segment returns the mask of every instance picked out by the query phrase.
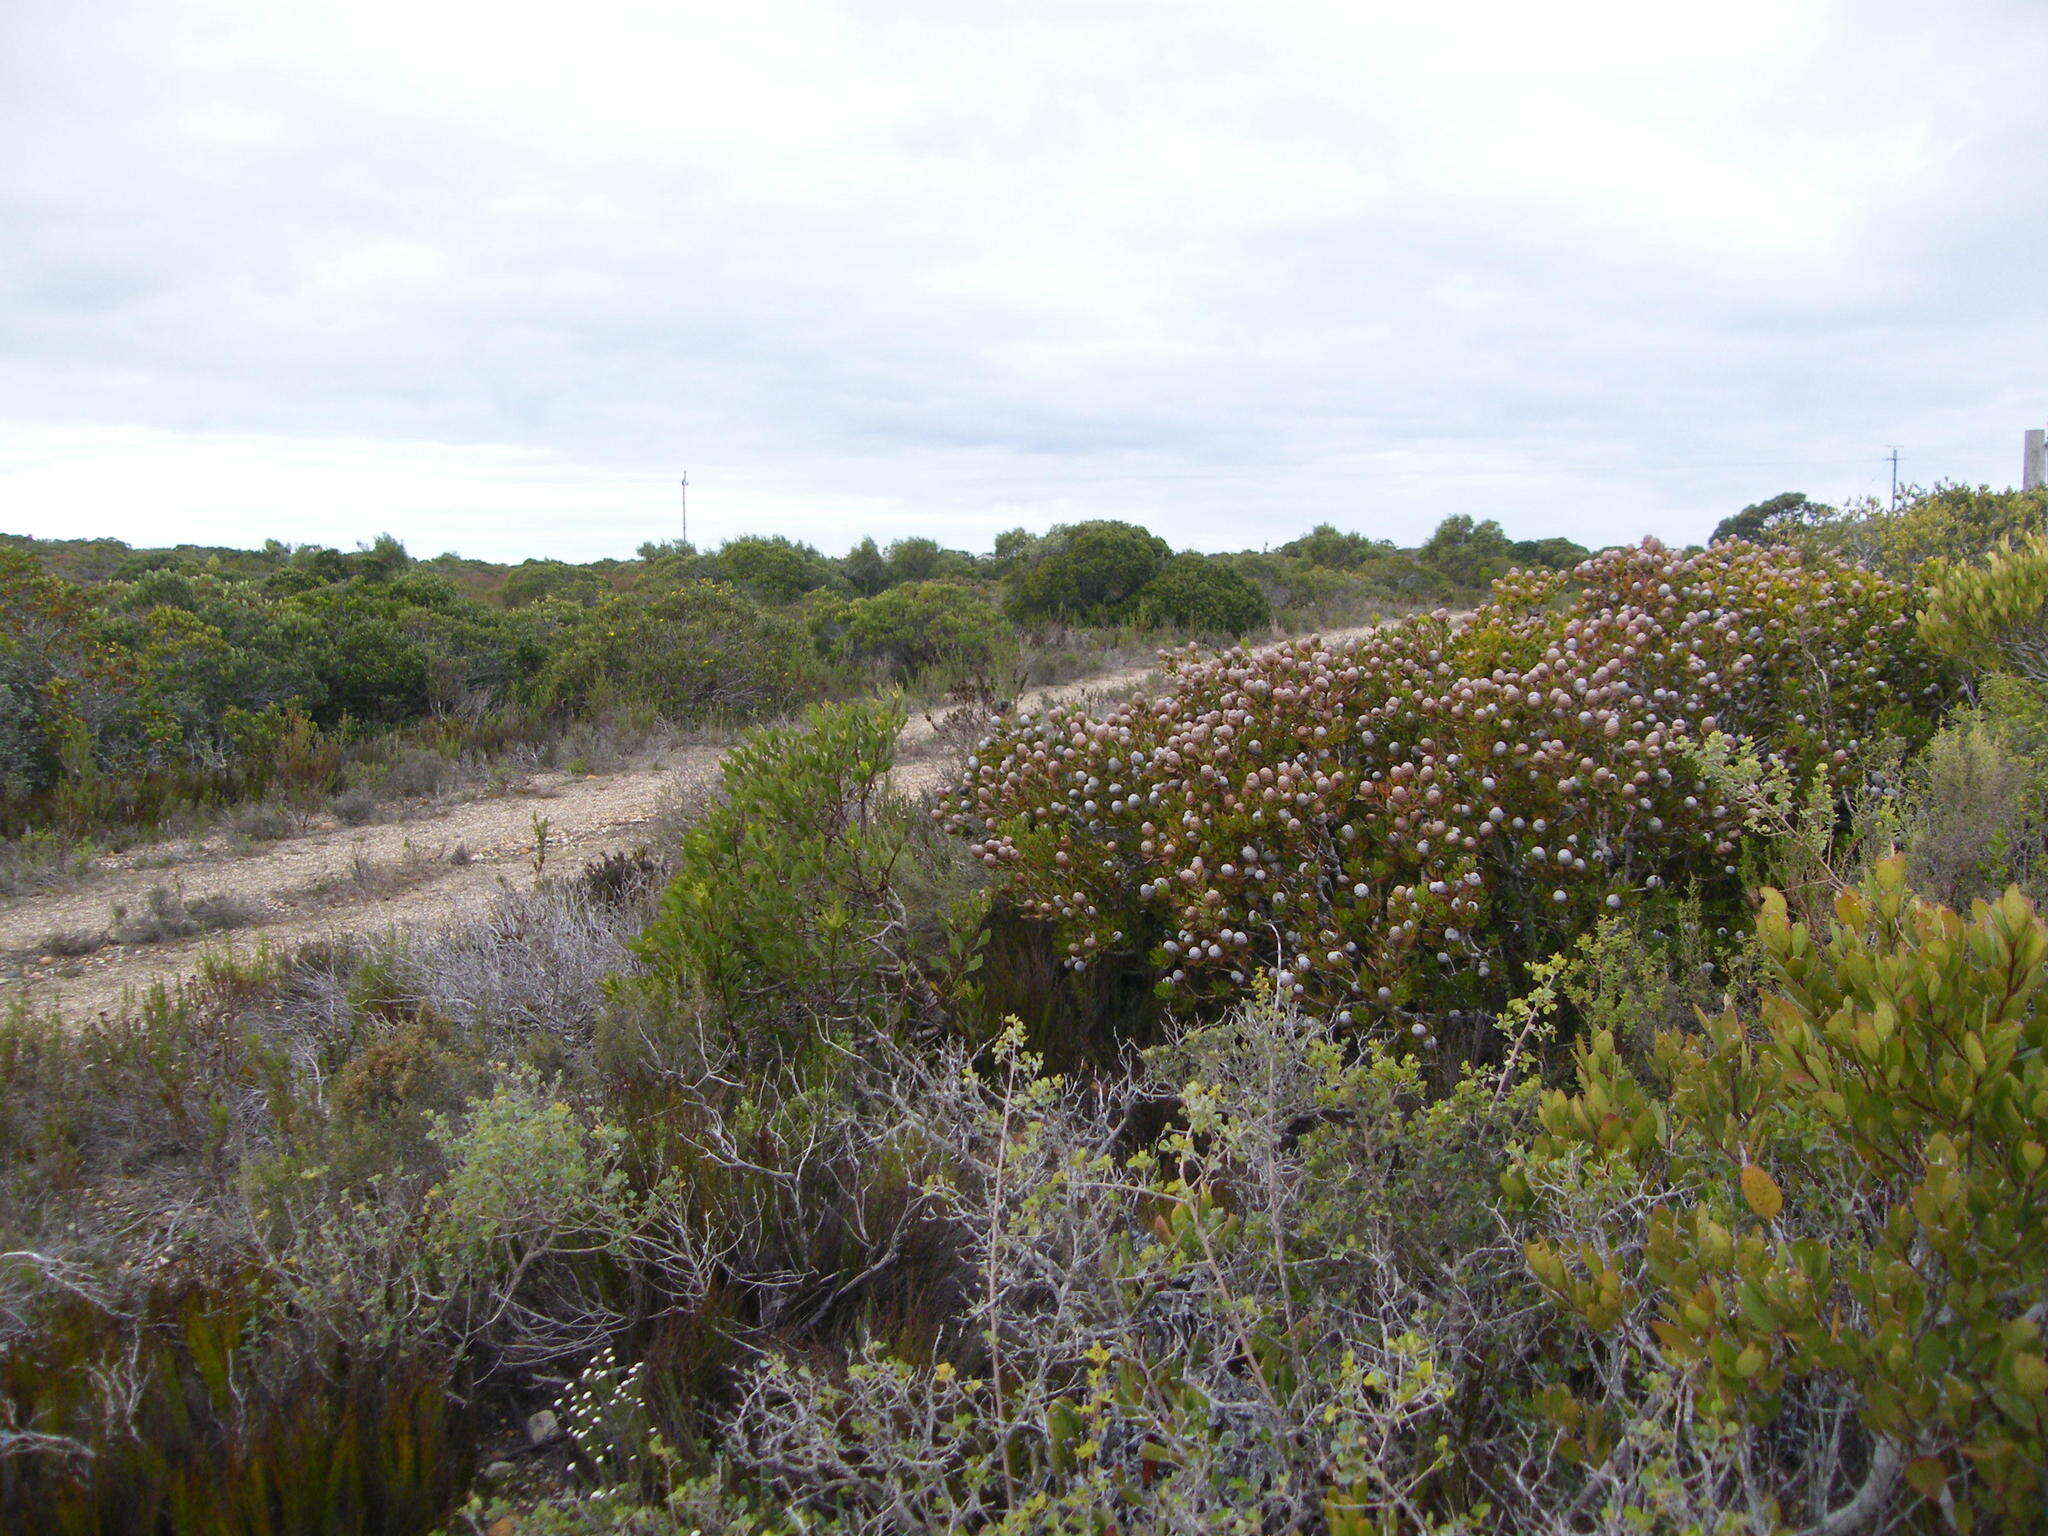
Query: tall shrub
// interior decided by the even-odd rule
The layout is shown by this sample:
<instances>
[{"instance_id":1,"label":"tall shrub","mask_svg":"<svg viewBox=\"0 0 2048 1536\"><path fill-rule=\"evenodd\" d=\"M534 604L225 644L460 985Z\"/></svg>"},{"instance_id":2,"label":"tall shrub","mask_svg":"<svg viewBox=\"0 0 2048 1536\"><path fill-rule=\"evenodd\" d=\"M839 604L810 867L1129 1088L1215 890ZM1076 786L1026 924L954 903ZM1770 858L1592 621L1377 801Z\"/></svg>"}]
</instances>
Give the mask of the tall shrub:
<instances>
[{"instance_id":1,"label":"tall shrub","mask_svg":"<svg viewBox=\"0 0 2048 1536\"><path fill-rule=\"evenodd\" d=\"M1264 651L1179 654L1163 697L1134 699L1099 717L1066 706L1015 719L977 751L946 815L984 865L1003 874L1026 913L1054 923L1072 967L1113 955L1147 955L1168 994L1184 1000L1233 998L1261 965L1279 970L1294 993L1368 1020L1391 1020L1409 1006L1493 1005L1527 960L1545 956L1642 894L1693 884L1725 912L1739 903L1743 811L1700 763L1697 750L1718 732L1754 738L1771 766L1802 787L1819 775L1852 776L1857 752L1886 732L1919 733L1944 676L1913 635L1906 588L1870 573L1731 543L1684 556L1652 543L1599 556L1574 572L1512 578L1461 628L1438 615L1331 647L1309 639Z\"/></svg>"},{"instance_id":2,"label":"tall shrub","mask_svg":"<svg viewBox=\"0 0 2048 1536\"><path fill-rule=\"evenodd\" d=\"M745 718L792 707L817 691L809 644L800 626L781 615L767 613L726 585L707 581L693 581L671 589L631 593L604 600L587 611L561 639L544 673L541 691L546 700L584 709L609 703L651 705L672 719Z\"/></svg>"},{"instance_id":3,"label":"tall shrub","mask_svg":"<svg viewBox=\"0 0 2048 1536\"><path fill-rule=\"evenodd\" d=\"M655 918L633 947L649 973L640 987L661 999L701 999L748 1047L771 1054L803 1046L811 1019L888 1015L904 979L900 966L907 919L891 885L911 845L908 819L885 813L886 782L905 712L894 702L815 706L802 727L757 730L726 754L722 766L724 797L683 837L678 872L661 898Z\"/></svg>"}]
</instances>

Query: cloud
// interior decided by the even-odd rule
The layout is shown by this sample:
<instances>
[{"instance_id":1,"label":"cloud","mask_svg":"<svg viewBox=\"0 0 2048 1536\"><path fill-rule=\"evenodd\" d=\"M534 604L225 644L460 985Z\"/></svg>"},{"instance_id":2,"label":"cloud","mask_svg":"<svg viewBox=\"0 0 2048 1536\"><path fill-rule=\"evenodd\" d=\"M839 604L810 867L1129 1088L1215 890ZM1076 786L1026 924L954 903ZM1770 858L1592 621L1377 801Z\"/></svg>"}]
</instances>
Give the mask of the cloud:
<instances>
[{"instance_id":1,"label":"cloud","mask_svg":"<svg viewBox=\"0 0 2048 1536\"><path fill-rule=\"evenodd\" d=\"M1517 534L1697 536L1729 509L1792 484L1830 497L1876 486L1886 444L1905 443L1908 475L2010 480L2018 432L2043 417L2047 224L2033 147L2047 134L2048 21L2034 5L1731 4L1703 14L1631 5L1100 5L591 3L578 7L412 0L313 8L211 0L82 5L20 0L0 23L0 131L32 152L0 158L0 502L7 527L164 539L166 518L222 539L403 537L492 555L620 553L669 531L674 472L688 464L704 536L772 526L839 548L868 530L977 543L1010 523L1127 514L1207 548L1280 541L1319 518L1413 539L1452 510L1498 515ZM138 522L131 488L176 483Z\"/></svg>"}]
</instances>

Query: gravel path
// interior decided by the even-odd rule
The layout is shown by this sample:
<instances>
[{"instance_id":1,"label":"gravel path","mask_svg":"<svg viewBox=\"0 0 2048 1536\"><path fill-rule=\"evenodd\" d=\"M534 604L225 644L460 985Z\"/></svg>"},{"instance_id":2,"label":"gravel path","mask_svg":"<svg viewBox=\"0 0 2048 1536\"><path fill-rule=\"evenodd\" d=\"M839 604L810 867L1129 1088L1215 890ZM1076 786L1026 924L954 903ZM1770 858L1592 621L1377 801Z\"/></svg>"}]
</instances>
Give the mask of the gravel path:
<instances>
[{"instance_id":1,"label":"gravel path","mask_svg":"<svg viewBox=\"0 0 2048 1536\"><path fill-rule=\"evenodd\" d=\"M702 746L678 749L656 767L586 777L537 773L516 793L443 804L406 819L356 828L331 826L237 851L228 837L214 836L194 845L152 844L109 859L81 884L59 893L0 901L0 1007L21 1000L78 1021L118 1011L157 984L172 985L195 975L202 953L249 953L260 943L284 951L312 941L360 938L396 930L415 931L459 920L505 887L526 888L535 882L536 818L547 821L546 873L574 872L595 858L641 846L666 808L714 782L723 750ZM228 931L153 944L109 944L92 954L62 959L43 952L54 934L104 934L119 908L142 914L155 886L169 887L190 904L211 897L231 898L249 907L249 921ZM904 731L896 782L903 792L921 796L938 787L955 750L932 717L914 716ZM1037 691L1019 701L1026 707L1130 691L1156 669L1137 667ZM1366 632L1359 629L1326 632L1332 642Z\"/></svg>"}]
</instances>

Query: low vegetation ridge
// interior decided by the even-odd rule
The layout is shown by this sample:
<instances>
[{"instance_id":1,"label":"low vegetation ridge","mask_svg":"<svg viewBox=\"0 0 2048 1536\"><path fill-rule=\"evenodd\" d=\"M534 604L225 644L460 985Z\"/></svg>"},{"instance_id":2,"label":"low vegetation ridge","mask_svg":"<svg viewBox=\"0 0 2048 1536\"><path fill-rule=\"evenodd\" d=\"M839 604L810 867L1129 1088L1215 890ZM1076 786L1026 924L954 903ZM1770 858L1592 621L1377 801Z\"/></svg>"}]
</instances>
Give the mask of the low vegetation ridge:
<instances>
[{"instance_id":1,"label":"low vegetation ridge","mask_svg":"<svg viewBox=\"0 0 2048 1536\"><path fill-rule=\"evenodd\" d=\"M15 694L33 622L79 637L71 680L8 718L48 724L100 798L21 781L12 867L98 900L124 804L155 807L153 828L228 844L423 837L406 804L550 820L546 788L627 783L635 752L701 768L697 789L579 858L547 838L453 921L215 956L186 979L89 1018L14 1005L0 1035L0 1529L72 1532L588 1533L1504 1533L2037 1531L2048 1485L2048 927L2039 916L2048 820L2048 496L1943 487L1890 509L1759 502L1705 548L1634 547L1500 570L1456 623L1438 593L1386 624L1274 642L1273 618L1169 644L1156 674L1084 693L1030 697L996 666L855 661L853 607L948 576L779 603L696 567L569 612L529 676L635 677L631 700L515 698L371 725L285 705L245 758L125 757L162 698L121 626L131 574L8 566ZM1011 668L1159 645L1139 598L1179 560L1113 526L972 579ZM235 919L210 888L149 898L141 867L100 937L138 954ZM697 679L766 627L799 638L805 686L697 711ZM1152 573L1087 618L1023 619L1096 550L1143 554ZM673 613L719 621L611 636L608 615ZM260 608L246 571L180 577ZM383 603L356 570L321 602Z\"/></svg>"}]
</instances>

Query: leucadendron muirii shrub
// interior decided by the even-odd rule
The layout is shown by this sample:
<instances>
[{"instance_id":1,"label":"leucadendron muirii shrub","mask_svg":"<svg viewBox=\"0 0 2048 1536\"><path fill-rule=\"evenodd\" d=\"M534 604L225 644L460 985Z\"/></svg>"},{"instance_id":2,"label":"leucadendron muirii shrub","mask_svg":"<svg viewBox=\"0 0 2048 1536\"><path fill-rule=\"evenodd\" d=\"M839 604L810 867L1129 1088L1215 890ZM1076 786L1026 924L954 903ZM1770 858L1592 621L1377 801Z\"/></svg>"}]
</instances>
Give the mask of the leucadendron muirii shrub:
<instances>
[{"instance_id":1,"label":"leucadendron muirii shrub","mask_svg":"<svg viewBox=\"0 0 2048 1536\"><path fill-rule=\"evenodd\" d=\"M944 816L1027 915L1051 923L1069 967L1144 963L1172 1006L1214 1006L1245 995L1259 969L1273 969L1290 996L1359 1026L1399 1024L1424 1035L1444 1009L1496 1009L1523 984L1526 966L1570 945L1599 918L1691 888L1719 927L1741 912L1744 812L1698 757L1717 735L1744 739L1798 786L1853 787L1868 749L1882 737L1922 735L1947 678L1913 631L1907 588L1870 572L1734 542L1683 555L1652 543L1605 553L1571 571L1509 576L1463 625L1440 613L1341 642L1170 654L1167 689L1097 715L1065 706L1018 717L980 747Z\"/></svg>"},{"instance_id":2,"label":"leucadendron muirii shrub","mask_svg":"<svg viewBox=\"0 0 2048 1536\"><path fill-rule=\"evenodd\" d=\"M1597 1463L1610 1443L1588 1427L1624 1414L1623 1401L1661 1371L1683 1376L1702 1422L1802 1470L1783 1484L1785 1520L1798 1524L1798 1508L1833 1507L1839 1531L1866 1528L1897 1499L1921 1497L1954 1529L2034 1530L2048 1494L2048 1366L2042 1330L2048 1282L2048 928L2016 890L1965 915L1914 898L1895 859L1840 899L1825 937L1791 921L1777 893L1766 892L1757 931L1775 983L1757 1018L1711 1017L1697 1034L1666 1033L1655 1051L1655 1082L1638 1081L1603 1031L1580 1046L1575 1085L1545 1098L1541 1133L1507 1180L1510 1195L1535 1206L1543 1233L1527 1245L1529 1267L1557 1304L1589 1331L1598 1378L1552 1400L1576 1454Z\"/></svg>"}]
</instances>

